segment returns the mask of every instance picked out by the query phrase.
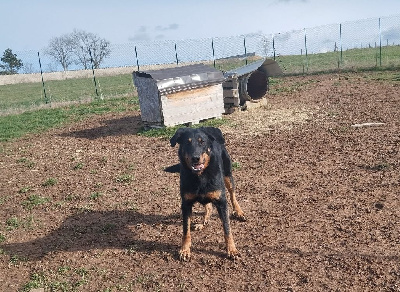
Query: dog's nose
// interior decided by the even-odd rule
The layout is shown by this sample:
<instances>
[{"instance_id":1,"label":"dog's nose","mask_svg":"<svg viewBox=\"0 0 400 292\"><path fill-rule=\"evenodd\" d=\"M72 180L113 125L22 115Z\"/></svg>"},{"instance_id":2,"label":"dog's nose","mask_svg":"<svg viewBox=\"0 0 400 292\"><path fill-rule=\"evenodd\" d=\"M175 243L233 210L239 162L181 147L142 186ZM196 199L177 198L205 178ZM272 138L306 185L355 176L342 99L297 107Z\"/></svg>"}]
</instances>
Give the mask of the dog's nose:
<instances>
[{"instance_id":1,"label":"dog's nose","mask_svg":"<svg viewBox=\"0 0 400 292\"><path fill-rule=\"evenodd\" d=\"M198 163L200 160L200 156L199 156L195 155L197 156L192 156L192 162L194 163Z\"/></svg>"}]
</instances>

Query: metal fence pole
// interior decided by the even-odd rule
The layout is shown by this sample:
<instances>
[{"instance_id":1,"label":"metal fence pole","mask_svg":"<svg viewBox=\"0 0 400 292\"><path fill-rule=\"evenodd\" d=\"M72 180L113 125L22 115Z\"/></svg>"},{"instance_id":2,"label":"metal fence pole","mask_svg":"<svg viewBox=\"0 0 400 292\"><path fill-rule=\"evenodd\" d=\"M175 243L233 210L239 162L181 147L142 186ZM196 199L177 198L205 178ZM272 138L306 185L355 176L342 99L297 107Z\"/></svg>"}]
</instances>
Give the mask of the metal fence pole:
<instances>
[{"instance_id":1,"label":"metal fence pole","mask_svg":"<svg viewBox=\"0 0 400 292\"><path fill-rule=\"evenodd\" d=\"M214 47L213 38L211 43L212 51L213 61L214 69L216 66L215 55L215 51Z\"/></svg>"},{"instance_id":2,"label":"metal fence pole","mask_svg":"<svg viewBox=\"0 0 400 292\"><path fill-rule=\"evenodd\" d=\"M276 59L276 55L275 44L275 40L273 35L272 39L272 43L273 53L274 62Z\"/></svg>"},{"instance_id":3,"label":"metal fence pole","mask_svg":"<svg viewBox=\"0 0 400 292\"><path fill-rule=\"evenodd\" d=\"M49 98L48 100L45 88L45 84L44 81L42 68L40 56L39 52L37 52L39 64L41 76L42 84L43 91L45 99L45 103L48 104L49 102Z\"/></svg>"},{"instance_id":4,"label":"metal fence pole","mask_svg":"<svg viewBox=\"0 0 400 292\"><path fill-rule=\"evenodd\" d=\"M340 47L340 62L342 65L343 61L343 54L342 39L342 24L340 24L339 27Z\"/></svg>"},{"instance_id":5,"label":"metal fence pole","mask_svg":"<svg viewBox=\"0 0 400 292\"><path fill-rule=\"evenodd\" d=\"M175 56L176 60L176 64L177 66L179 62L178 59L177 49L177 45L175 42L175 48L174 46L175 50Z\"/></svg>"},{"instance_id":6,"label":"metal fence pole","mask_svg":"<svg viewBox=\"0 0 400 292\"><path fill-rule=\"evenodd\" d=\"M378 21L379 25L379 54L380 66L382 66L382 43L381 28L381 19L380 17Z\"/></svg>"},{"instance_id":7,"label":"metal fence pole","mask_svg":"<svg viewBox=\"0 0 400 292\"><path fill-rule=\"evenodd\" d=\"M246 66L248 64L247 55L246 40L246 39L244 36L243 42L244 48L245 62Z\"/></svg>"},{"instance_id":8,"label":"metal fence pole","mask_svg":"<svg viewBox=\"0 0 400 292\"><path fill-rule=\"evenodd\" d=\"M309 67L308 60L308 55L307 42L307 38L306 29L304 29L304 39L305 49L306 65L306 70L308 73L308 65Z\"/></svg>"},{"instance_id":9,"label":"metal fence pole","mask_svg":"<svg viewBox=\"0 0 400 292\"><path fill-rule=\"evenodd\" d=\"M137 47L136 46L134 47L136 62L137 66L137 70L138 72L140 68L139 67L138 55L137 51Z\"/></svg>"},{"instance_id":10,"label":"metal fence pole","mask_svg":"<svg viewBox=\"0 0 400 292\"><path fill-rule=\"evenodd\" d=\"M94 63L91 51L89 48L89 54L91 63L93 78L95 89L96 96L99 97L99 93L98 92L96 78L95 76Z\"/></svg>"}]
</instances>

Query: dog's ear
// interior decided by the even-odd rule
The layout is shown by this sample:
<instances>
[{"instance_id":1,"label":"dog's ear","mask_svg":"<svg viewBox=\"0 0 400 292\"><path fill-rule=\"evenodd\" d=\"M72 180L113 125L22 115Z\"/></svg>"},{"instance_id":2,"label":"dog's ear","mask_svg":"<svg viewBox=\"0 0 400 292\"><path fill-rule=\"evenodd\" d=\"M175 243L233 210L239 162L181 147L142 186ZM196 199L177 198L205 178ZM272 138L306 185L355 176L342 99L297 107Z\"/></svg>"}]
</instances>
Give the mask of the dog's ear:
<instances>
[{"instance_id":1,"label":"dog's ear","mask_svg":"<svg viewBox=\"0 0 400 292\"><path fill-rule=\"evenodd\" d=\"M177 143L181 144L183 135L187 132L187 128L179 128L175 133L173 137L170 140L171 147L174 147L176 144Z\"/></svg>"},{"instance_id":2,"label":"dog's ear","mask_svg":"<svg viewBox=\"0 0 400 292\"><path fill-rule=\"evenodd\" d=\"M222 132L219 128L211 127L201 127L200 129L212 140L216 140L217 142L221 144L225 144L225 140L223 136Z\"/></svg>"}]
</instances>

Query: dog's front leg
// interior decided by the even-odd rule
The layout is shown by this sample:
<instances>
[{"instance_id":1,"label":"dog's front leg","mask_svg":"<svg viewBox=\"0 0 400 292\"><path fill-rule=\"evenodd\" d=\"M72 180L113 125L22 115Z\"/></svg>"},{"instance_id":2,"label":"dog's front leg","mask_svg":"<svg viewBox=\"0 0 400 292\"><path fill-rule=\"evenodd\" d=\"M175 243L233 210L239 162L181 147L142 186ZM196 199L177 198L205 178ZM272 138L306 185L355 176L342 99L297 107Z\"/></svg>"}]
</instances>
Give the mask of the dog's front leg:
<instances>
[{"instance_id":1,"label":"dog's front leg","mask_svg":"<svg viewBox=\"0 0 400 292\"><path fill-rule=\"evenodd\" d=\"M241 255L240 254L239 252L236 248L230 228L230 225L228 212L228 208L226 200L221 198L220 200L214 202L223 225L224 232L224 236L227 250L227 256L234 259Z\"/></svg>"},{"instance_id":2,"label":"dog's front leg","mask_svg":"<svg viewBox=\"0 0 400 292\"><path fill-rule=\"evenodd\" d=\"M183 224L183 233L181 249L180 248L179 254L180 260L187 261L189 260L191 255L190 256L191 238L190 229L192 210L192 203L188 203L187 201L183 201L181 206L182 210Z\"/></svg>"}]
</instances>

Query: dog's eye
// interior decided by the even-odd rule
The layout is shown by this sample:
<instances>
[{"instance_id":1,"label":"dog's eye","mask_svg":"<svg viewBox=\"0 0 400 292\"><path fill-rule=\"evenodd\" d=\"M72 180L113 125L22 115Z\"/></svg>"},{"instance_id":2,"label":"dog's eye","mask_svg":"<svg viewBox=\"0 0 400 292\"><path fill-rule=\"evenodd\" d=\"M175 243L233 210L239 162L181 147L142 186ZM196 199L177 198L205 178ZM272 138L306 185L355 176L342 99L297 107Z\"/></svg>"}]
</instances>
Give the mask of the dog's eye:
<instances>
[{"instance_id":1,"label":"dog's eye","mask_svg":"<svg viewBox=\"0 0 400 292\"><path fill-rule=\"evenodd\" d=\"M199 143L200 145L204 145L205 144L204 140L200 139L199 138Z\"/></svg>"}]
</instances>

